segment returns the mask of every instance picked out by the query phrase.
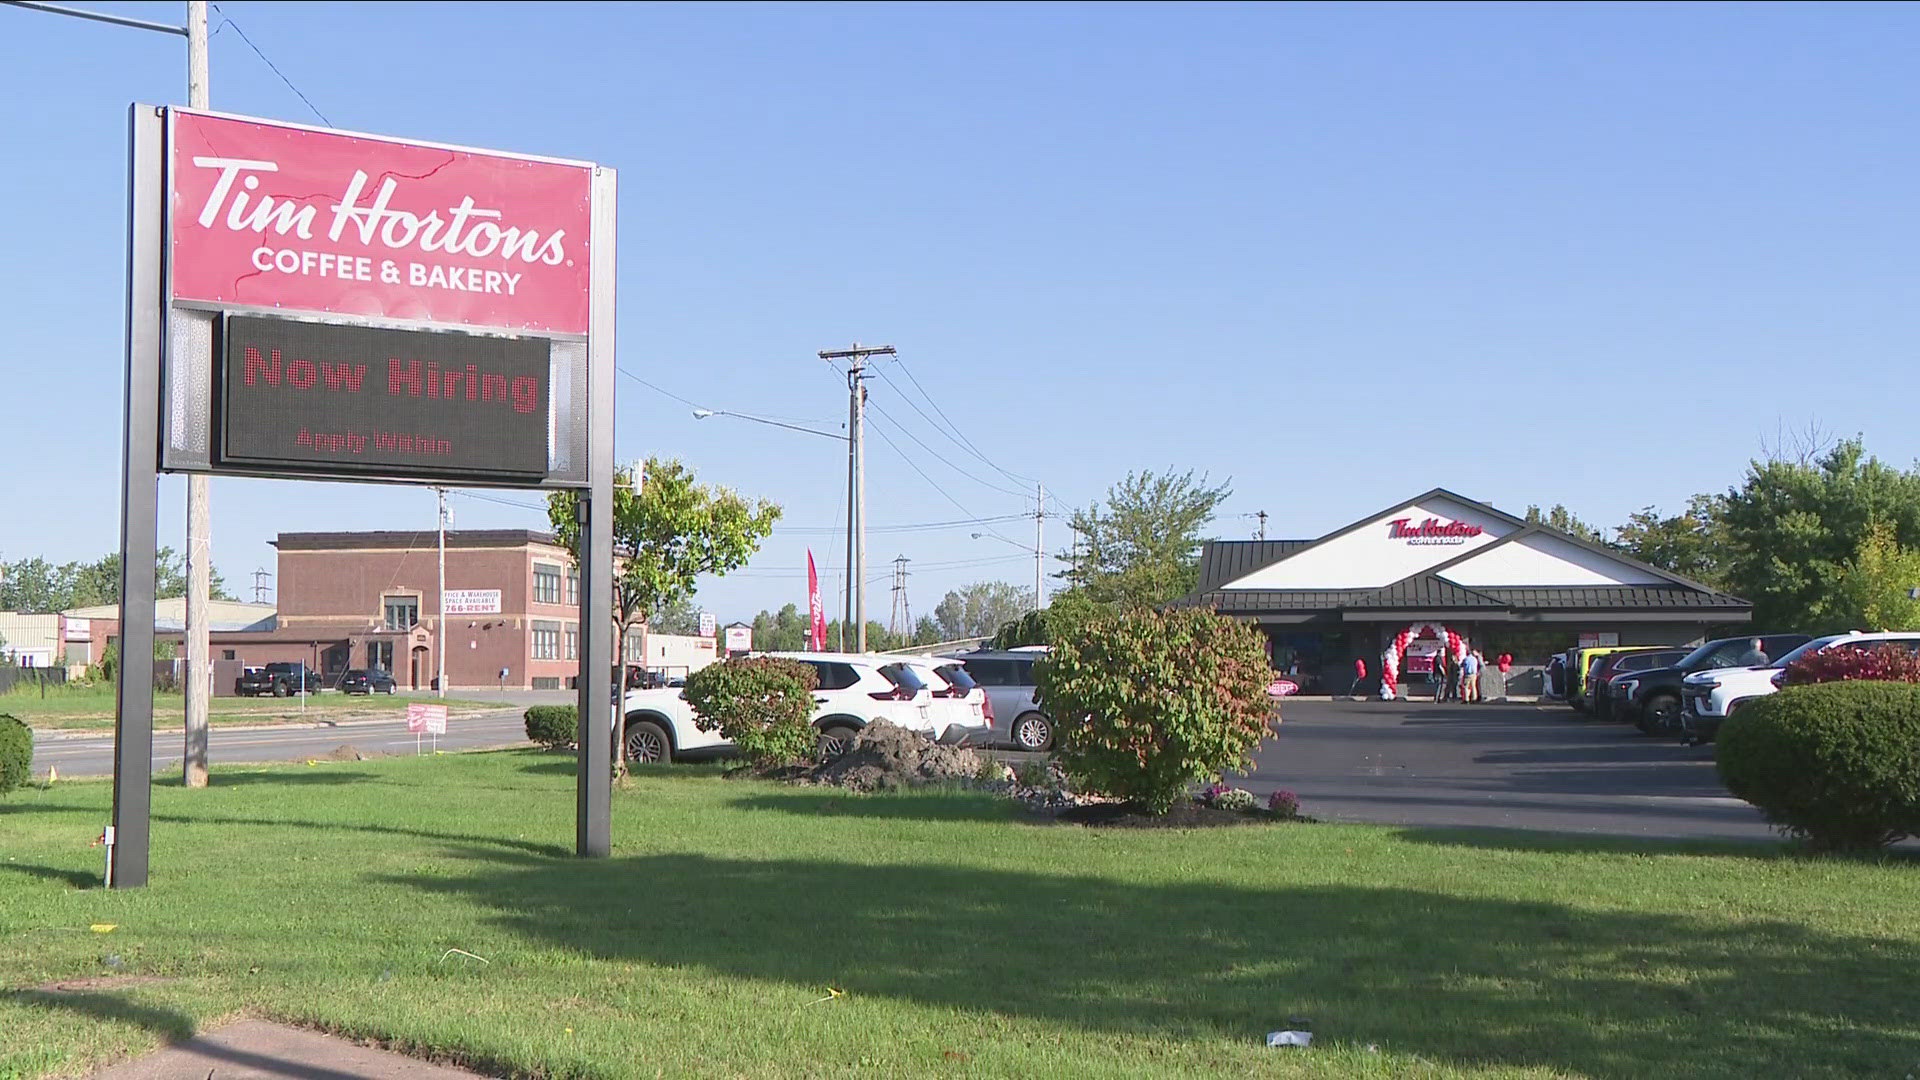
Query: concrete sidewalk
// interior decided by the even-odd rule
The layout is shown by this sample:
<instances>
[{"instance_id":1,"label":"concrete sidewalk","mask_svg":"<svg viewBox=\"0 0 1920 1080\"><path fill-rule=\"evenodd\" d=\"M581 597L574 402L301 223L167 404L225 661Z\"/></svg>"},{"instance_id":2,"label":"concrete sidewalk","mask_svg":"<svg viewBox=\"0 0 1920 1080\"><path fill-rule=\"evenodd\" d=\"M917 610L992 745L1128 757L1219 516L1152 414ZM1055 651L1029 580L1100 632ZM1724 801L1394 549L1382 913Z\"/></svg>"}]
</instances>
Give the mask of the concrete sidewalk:
<instances>
[{"instance_id":1,"label":"concrete sidewalk","mask_svg":"<svg viewBox=\"0 0 1920 1080\"><path fill-rule=\"evenodd\" d=\"M313 1032L258 1020L245 1020L231 1023L178 1044L93 1074L94 1080L354 1080L389 1080L472 1080L485 1074L434 1064Z\"/></svg>"}]
</instances>

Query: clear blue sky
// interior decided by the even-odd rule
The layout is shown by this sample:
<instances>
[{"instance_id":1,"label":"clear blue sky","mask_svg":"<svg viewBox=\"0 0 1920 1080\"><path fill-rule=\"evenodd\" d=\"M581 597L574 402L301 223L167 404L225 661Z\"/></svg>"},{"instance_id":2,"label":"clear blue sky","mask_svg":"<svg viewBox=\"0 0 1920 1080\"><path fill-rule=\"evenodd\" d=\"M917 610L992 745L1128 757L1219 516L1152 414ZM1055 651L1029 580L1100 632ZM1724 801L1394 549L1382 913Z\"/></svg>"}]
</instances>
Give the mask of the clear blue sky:
<instances>
[{"instance_id":1,"label":"clear blue sky","mask_svg":"<svg viewBox=\"0 0 1920 1080\"><path fill-rule=\"evenodd\" d=\"M692 7L222 3L223 10L338 127L603 161L621 170L619 352L623 367L703 406L839 424L845 391L815 351L856 341L896 343L907 367L994 463L1082 506L1129 468L1191 467L1233 482L1218 534L1246 535L1264 508L1274 536L1311 536L1440 483L1512 510L1560 501L1599 525L1734 483L1763 438L1813 421L1903 465L1918 455L1914 319L1919 11L1912 7ZM0 557L93 558L118 542L126 103L185 99L181 40L0 7L4 230ZM677 454L710 480L782 502L788 520L747 571L702 589L722 621L804 598L803 551L812 543L829 591L841 560L845 454L828 441L722 418L694 421L687 406L623 377L618 402L619 455ZM946 440L906 403L913 385L895 368L872 388L883 432L870 446L870 518L875 526L1023 513L1029 504L959 474L907 434L998 487L1020 488ZM215 563L242 593L279 530L432 528L432 495L404 488L226 480L215 483ZM873 535L869 573L910 555L914 609L928 612L945 589L988 576L1030 583L1031 558L963 527ZM227 25L212 39L212 102L221 110L313 122L307 109ZM458 526L541 526L539 513L461 497ZM164 481L161 542L182 544L184 482ZM127 3L99 7L177 22L183 3ZM1032 523L998 525L1014 542L1031 543ZM890 598L879 583L867 610L884 621Z\"/></svg>"}]
</instances>

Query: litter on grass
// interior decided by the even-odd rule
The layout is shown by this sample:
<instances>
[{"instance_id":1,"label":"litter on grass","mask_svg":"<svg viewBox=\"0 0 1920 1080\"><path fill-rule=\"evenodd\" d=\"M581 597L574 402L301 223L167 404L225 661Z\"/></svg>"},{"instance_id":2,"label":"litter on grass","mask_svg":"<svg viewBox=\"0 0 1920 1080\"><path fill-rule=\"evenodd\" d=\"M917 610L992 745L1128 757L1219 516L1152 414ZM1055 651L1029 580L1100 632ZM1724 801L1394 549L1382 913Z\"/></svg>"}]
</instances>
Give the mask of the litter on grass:
<instances>
[{"instance_id":1,"label":"litter on grass","mask_svg":"<svg viewBox=\"0 0 1920 1080\"><path fill-rule=\"evenodd\" d=\"M1310 1046L1313 1034L1309 1031L1283 1030L1268 1033L1266 1044L1269 1048L1288 1047L1296 1047L1305 1048Z\"/></svg>"}]
</instances>

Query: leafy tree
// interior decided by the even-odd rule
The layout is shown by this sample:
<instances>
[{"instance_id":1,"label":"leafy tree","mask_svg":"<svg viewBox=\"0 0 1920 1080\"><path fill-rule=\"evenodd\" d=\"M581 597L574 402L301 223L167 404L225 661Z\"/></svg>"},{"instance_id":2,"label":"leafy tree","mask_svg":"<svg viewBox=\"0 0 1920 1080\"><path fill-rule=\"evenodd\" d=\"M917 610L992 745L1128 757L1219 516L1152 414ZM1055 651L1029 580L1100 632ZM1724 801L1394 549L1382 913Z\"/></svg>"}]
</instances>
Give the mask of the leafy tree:
<instances>
[{"instance_id":1,"label":"leafy tree","mask_svg":"<svg viewBox=\"0 0 1920 1080\"><path fill-rule=\"evenodd\" d=\"M671 603L661 605L649 613L646 621L650 631L675 635L695 635L699 632L700 622L699 611L689 595Z\"/></svg>"},{"instance_id":2,"label":"leafy tree","mask_svg":"<svg viewBox=\"0 0 1920 1080\"><path fill-rule=\"evenodd\" d=\"M1537 505L1529 505L1524 516L1530 524L1543 524L1560 531L1594 543L1606 543L1602 531L1578 518L1562 504L1555 504L1551 509L1543 513Z\"/></svg>"},{"instance_id":3,"label":"leafy tree","mask_svg":"<svg viewBox=\"0 0 1920 1080\"><path fill-rule=\"evenodd\" d=\"M1001 627L1032 608L1033 604L1032 590L1000 581L982 581L948 593L934 610L933 621L940 635L934 641L993 635Z\"/></svg>"},{"instance_id":4,"label":"leafy tree","mask_svg":"<svg viewBox=\"0 0 1920 1080\"><path fill-rule=\"evenodd\" d=\"M924 615L917 621L910 644L915 646L936 644L950 639L945 636L939 625L933 617Z\"/></svg>"},{"instance_id":5,"label":"leafy tree","mask_svg":"<svg viewBox=\"0 0 1920 1080\"><path fill-rule=\"evenodd\" d=\"M114 551L91 563L73 562L55 565L40 557L25 558L0 566L0 610L48 613L89 606L115 604L119 600L120 556ZM168 546L157 552L155 585L157 597L184 596L188 585L183 556ZM211 599L233 600L217 570L211 574Z\"/></svg>"},{"instance_id":6,"label":"leafy tree","mask_svg":"<svg viewBox=\"0 0 1920 1080\"><path fill-rule=\"evenodd\" d=\"M894 635L892 631L878 621L867 620L867 647L869 652L884 652L899 648L906 644ZM842 620L830 620L826 626L826 647L830 650L842 649ZM855 635L849 631L844 637L844 648L850 652L856 647Z\"/></svg>"},{"instance_id":7,"label":"leafy tree","mask_svg":"<svg viewBox=\"0 0 1920 1080\"><path fill-rule=\"evenodd\" d=\"M1196 585L1202 532L1211 521L1218 506L1231 494L1229 485L1209 486L1205 474L1133 472L1109 489L1105 502L1075 511L1068 524L1074 535L1074 547L1062 557L1069 565L1059 576L1095 606L1124 608L1160 605L1186 594Z\"/></svg>"},{"instance_id":8,"label":"leafy tree","mask_svg":"<svg viewBox=\"0 0 1920 1080\"><path fill-rule=\"evenodd\" d=\"M1843 440L1811 460L1751 461L1743 484L1726 495L1723 510L1729 560L1726 580L1729 590L1754 602L1754 629L1765 632L1801 630L1816 633L1848 628L1860 614L1848 593L1847 576L1875 525L1884 526L1900 548L1920 547L1920 473L1899 470L1867 455L1860 439Z\"/></svg>"},{"instance_id":9,"label":"leafy tree","mask_svg":"<svg viewBox=\"0 0 1920 1080\"><path fill-rule=\"evenodd\" d=\"M1839 582L1842 603L1851 616L1848 625L1873 630L1902 630L1920 627L1920 601L1912 597L1911 590L1920 586L1920 550L1901 546L1897 541L1893 529L1883 523L1875 523L1860 543L1854 558L1841 572Z\"/></svg>"},{"instance_id":10,"label":"leafy tree","mask_svg":"<svg viewBox=\"0 0 1920 1080\"><path fill-rule=\"evenodd\" d=\"M691 469L674 459L648 458L638 476L627 467L616 471L612 517L615 553L612 641L625 642L629 630L647 615L691 598L699 575L723 575L745 564L782 514L778 506L763 500L751 502L728 489L697 484ZM557 491L548 496L549 519L554 532L579 562L583 532L577 516L579 496L573 491ZM616 747L625 746L625 708L616 710ZM619 686L627 682L626 651L619 648ZM625 754L615 753L616 771L625 775ZM601 678L606 676L584 673L582 677Z\"/></svg>"},{"instance_id":11,"label":"leafy tree","mask_svg":"<svg viewBox=\"0 0 1920 1080\"><path fill-rule=\"evenodd\" d=\"M1091 617L1096 610L1083 591L1075 589L1056 593L1046 608L1039 612L1029 612L1003 625L988 644L995 649L1009 649L1024 646L1051 644L1081 621Z\"/></svg>"},{"instance_id":12,"label":"leafy tree","mask_svg":"<svg viewBox=\"0 0 1920 1080\"><path fill-rule=\"evenodd\" d=\"M802 651L808 649L808 618L799 612L796 605L790 603L783 606L777 613L761 612L751 621L754 649L766 651ZM829 644L834 639L829 634Z\"/></svg>"},{"instance_id":13,"label":"leafy tree","mask_svg":"<svg viewBox=\"0 0 1920 1080\"><path fill-rule=\"evenodd\" d=\"M1651 505L1630 515L1627 523L1615 529L1619 548L1636 559L1717 589L1727 589L1729 553L1724 516L1724 496L1701 494L1690 497L1686 511L1664 518Z\"/></svg>"}]
</instances>

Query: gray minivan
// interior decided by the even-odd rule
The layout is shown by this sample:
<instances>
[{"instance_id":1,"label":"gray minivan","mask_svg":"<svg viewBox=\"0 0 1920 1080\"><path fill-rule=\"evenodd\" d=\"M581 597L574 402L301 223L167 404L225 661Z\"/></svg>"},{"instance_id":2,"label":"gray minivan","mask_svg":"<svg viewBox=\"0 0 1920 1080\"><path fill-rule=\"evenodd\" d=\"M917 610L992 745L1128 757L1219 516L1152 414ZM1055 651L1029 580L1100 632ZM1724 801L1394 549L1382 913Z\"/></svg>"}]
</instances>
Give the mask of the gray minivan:
<instances>
[{"instance_id":1,"label":"gray minivan","mask_svg":"<svg viewBox=\"0 0 1920 1080\"><path fill-rule=\"evenodd\" d=\"M1045 654L1043 650L1016 649L1003 651L989 650L949 654L951 658L962 660L967 674L987 692L995 720L994 737L997 743L1021 750L1039 752L1051 749L1053 733L1050 718L1036 705L1033 663Z\"/></svg>"}]
</instances>

